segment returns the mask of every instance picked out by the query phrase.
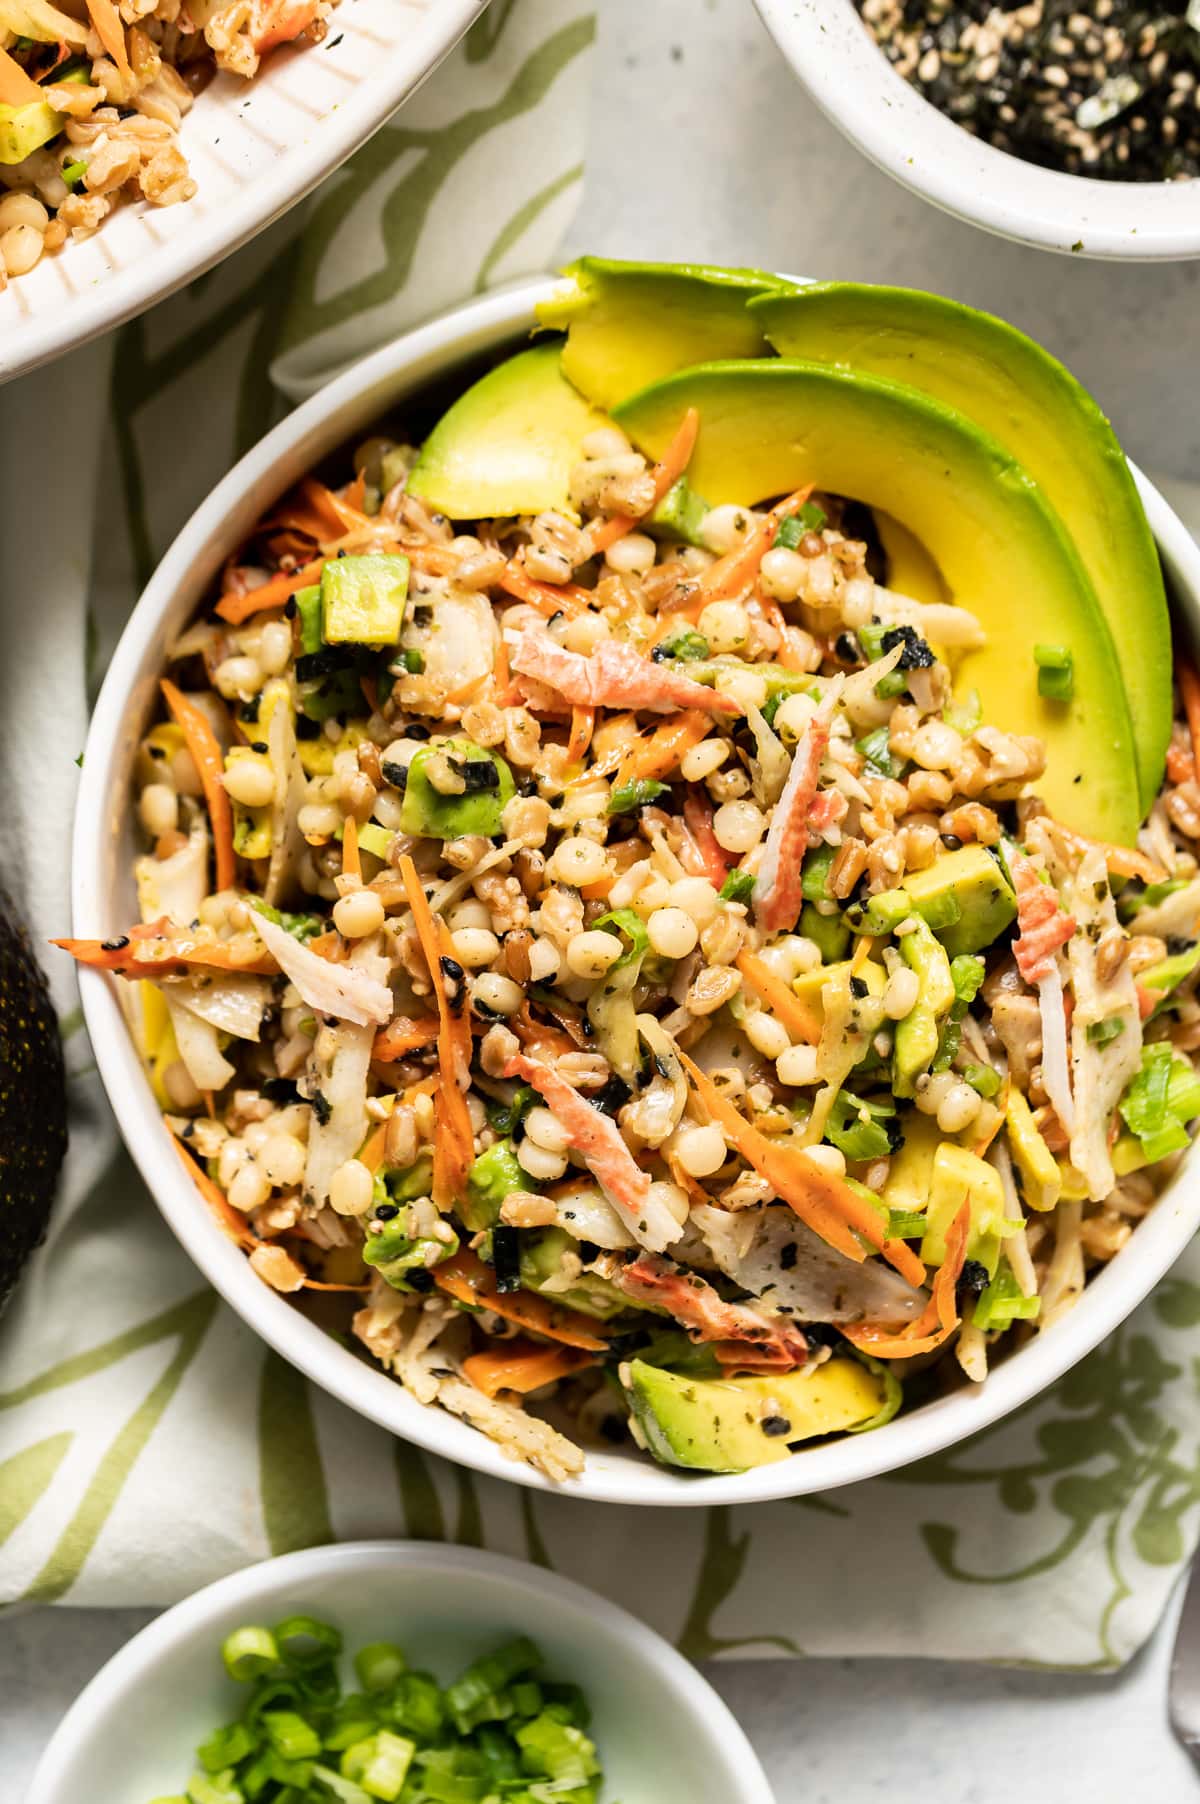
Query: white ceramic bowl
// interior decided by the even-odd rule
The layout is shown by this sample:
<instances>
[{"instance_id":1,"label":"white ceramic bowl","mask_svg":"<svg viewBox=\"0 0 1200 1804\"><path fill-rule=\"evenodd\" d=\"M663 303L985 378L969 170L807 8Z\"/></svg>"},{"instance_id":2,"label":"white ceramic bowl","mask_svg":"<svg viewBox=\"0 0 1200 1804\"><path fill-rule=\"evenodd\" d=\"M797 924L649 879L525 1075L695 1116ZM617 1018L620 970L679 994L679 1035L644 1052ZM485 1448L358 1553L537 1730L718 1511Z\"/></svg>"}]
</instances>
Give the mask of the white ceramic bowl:
<instances>
[{"instance_id":1,"label":"white ceramic bowl","mask_svg":"<svg viewBox=\"0 0 1200 1804\"><path fill-rule=\"evenodd\" d=\"M366 141L433 70L486 5L488 0L341 0L322 45L277 50L250 84L228 74L218 75L202 93L181 126L181 144L199 188L193 200L163 210L140 202L121 206L93 237L67 246L0 292L0 383L120 324L209 268L279 217Z\"/></svg>"},{"instance_id":2,"label":"white ceramic bowl","mask_svg":"<svg viewBox=\"0 0 1200 1804\"><path fill-rule=\"evenodd\" d=\"M73 932L108 938L137 917L131 870L136 850L128 799L136 744L154 703L166 647L203 599L229 551L242 540L272 501L333 447L364 429L404 397L472 356L518 343L533 321L533 305L554 286L543 279L484 298L417 330L365 360L303 405L256 446L201 505L167 554L130 619L101 690L87 742L73 842ZM634 1450L590 1452L585 1473L565 1486L569 1493L595 1500L671 1506L743 1502L825 1490L887 1471L959 1441L1034 1396L1106 1337L1150 1291L1200 1226L1200 1187L1190 1159L1120 1255L1098 1276L1071 1314L990 1374L986 1382L926 1405L871 1433L811 1447L782 1462L740 1475L702 1477L665 1469ZM200 1268L233 1307L277 1351L346 1404L410 1441L502 1479L552 1489L534 1470L504 1458L494 1444L445 1412L420 1406L397 1382L326 1335L261 1281L211 1217L171 1145L120 1007L114 978L82 970L81 997L99 1069L127 1143L165 1218ZM1200 636L1200 550L1156 490L1138 478L1161 553L1188 625Z\"/></svg>"},{"instance_id":3,"label":"white ceramic bowl","mask_svg":"<svg viewBox=\"0 0 1200 1804\"><path fill-rule=\"evenodd\" d=\"M546 1657L548 1674L581 1684L594 1710L592 1730L606 1770L604 1797L626 1804L663 1804L670 1798L697 1804L773 1804L771 1789L749 1742L724 1703L695 1668L643 1623L587 1589L554 1574L493 1554L437 1544L368 1542L297 1552L257 1565L208 1586L154 1620L109 1661L66 1714L40 1763L25 1804L137 1804L180 1791L193 1767L194 1749L215 1727L234 1718L244 1690L223 1674L219 1644L236 1627L302 1613L335 1623L343 1632L347 1654L375 1640L391 1639L445 1683L469 1662L517 1633L529 1633Z\"/></svg>"},{"instance_id":4,"label":"white ceramic bowl","mask_svg":"<svg viewBox=\"0 0 1200 1804\"><path fill-rule=\"evenodd\" d=\"M999 235L1055 250L1111 259L1164 260L1200 257L1200 187L1195 183L1118 183L1076 176L1042 168L997 149L953 123L894 71L849 0L755 0L763 20L794 72L823 113L877 166L942 209Z\"/></svg>"}]
</instances>

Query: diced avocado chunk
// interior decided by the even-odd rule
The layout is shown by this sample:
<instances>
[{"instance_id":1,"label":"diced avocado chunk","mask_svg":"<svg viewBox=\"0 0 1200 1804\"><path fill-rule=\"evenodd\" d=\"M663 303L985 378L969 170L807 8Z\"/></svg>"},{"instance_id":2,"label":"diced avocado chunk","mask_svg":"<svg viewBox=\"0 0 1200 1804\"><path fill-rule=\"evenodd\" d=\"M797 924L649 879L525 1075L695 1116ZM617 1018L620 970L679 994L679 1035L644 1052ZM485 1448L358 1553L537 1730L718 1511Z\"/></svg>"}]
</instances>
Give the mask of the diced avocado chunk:
<instances>
[{"instance_id":1,"label":"diced avocado chunk","mask_svg":"<svg viewBox=\"0 0 1200 1804\"><path fill-rule=\"evenodd\" d=\"M47 102L31 101L21 105L0 104L0 164L11 165L21 163L36 150L51 141L61 130L65 117Z\"/></svg>"},{"instance_id":2,"label":"diced avocado chunk","mask_svg":"<svg viewBox=\"0 0 1200 1804\"><path fill-rule=\"evenodd\" d=\"M1003 1186L996 1169L964 1147L948 1141L940 1144L933 1159L926 1228L919 1255L926 1264L939 1267L946 1258L946 1237L964 1202L969 1201L971 1223L965 1256L984 1265L990 1279L995 1276L1003 1238L1020 1226L1020 1222L1006 1222Z\"/></svg>"},{"instance_id":3,"label":"diced avocado chunk","mask_svg":"<svg viewBox=\"0 0 1200 1804\"><path fill-rule=\"evenodd\" d=\"M827 985L842 981L850 970L850 962L843 960L815 968L792 979L792 990L802 1003L812 1010L818 1027L823 1020L824 1014L823 996ZM887 975L882 965L868 959L855 974L866 984L868 995L877 998L882 997L887 981Z\"/></svg>"},{"instance_id":4,"label":"diced avocado chunk","mask_svg":"<svg viewBox=\"0 0 1200 1804\"><path fill-rule=\"evenodd\" d=\"M521 1282L526 1289L541 1291L548 1281L560 1276L564 1255L578 1253L578 1243L562 1228L548 1228L521 1236L520 1261ZM624 1293L595 1274L583 1272L568 1289L556 1287L548 1295L561 1305L605 1320L635 1306Z\"/></svg>"},{"instance_id":5,"label":"diced avocado chunk","mask_svg":"<svg viewBox=\"0 0 1200 1804\"><path fill-rule=\"evenodd\" d=\"M1016 898L998 861L981 845L969 845L943 854L924 870L905 874L904 889L913 907L934 931L951 957L980 951L992 943L1016 916ZM876 896L871 906L878 906L885 898Z\"/></svg>"},{"instance_id":6,"label":"diced avocado chunk","mask_svg":"<svg viewBox=\"0 0 1200 1804\"><path fill-rule=\"evenodd\" d=\"M402 555L374 554L328 560L321 577L322 625L324 640L330 644L352 643L376 646L395 645L400 639L409 579L409 560Z\"/></svg>"},{"instance_id":7,"label":"diced avocado chunk","mask_svg":"<svg viewBox=\"0 0 1200 1804\"><path fill-rule=\"evenodd\" d=\"M516 792L510 768L502 757L464 738L430 743L420 749L410 762L400 817L400 828L405 834L452 839L475 834L489 839L501 831L503 810ZM442 772L447 765L463 789L448 793L437 787L430 772Z\"/></svg>"},{"instance_id":8,"label":"diced avocado chunk","mask_svg":"<svg viewBox=\"0 0 1200 1804\"><path fill-rule=\"evenodd\" d=\"M519 1164L511 1139L505 1138L496 1141L475 1159L468 1174L466 1192L455 1205L457 1213L467 1228L474 1233L487 1230L499 1220L501 1207L508 1195L515 1191L533 1189L534 1182Z\"/></svg>"},{"instance_id":9,"label":"diced avocado chunk","mask_svg":"<svg viewBox=\"0 0 1200 1804\"><path fill-rule=\"evenodd\" d=\"M1011 1156L1021 1178L1024 1201L1033 1210L1046 1211L1054 1207L1062 1192L1062 1171L1037 1127L1027 1099L1015 1085L1010 1085L1006 1106L1006 1130Z\"/></svg>"},{"instance_id":10,"label":"diced avocado chunk","mask_svg":"<svg viewBox=\"0 0 1200 1804\"><path fill-rule=\"evenodd\" d=\"M629 1366L626 1396L649 1452L662 1464L713 1472L737 1472L786 1459L796 1442L854 1429L881 1414L888 1393L885 1378L853 1358L835 1357L818 1366L781 1375L712 1379L695 1378L635 1360Z\"/></svg>"},{"instance_id":11,"label":"diced avocado chunk","mask_svg":"<svg viewBox=\"0 0 1200 1804\"><path fill-rule=\"evenodd\" d=\"M322 586L314 583L299 590L293 596L300 628L300 649L302 655L312 655L318 652L324 643L322 635Z\"/></svg>"},{"instance_id":12,"label":"diced avocado chunk","mask_svg":"<svg viewBox=\"0 0 1200 1804\"><path fill-rule=\"evenodd\" d=\"M839 913L822 914L813 903L805 902L802 908L797 930L800 935L811 940L818 948L826 967L843 959L849 945L850 931Z\"/></svg>"},{"instance_id":13,"label":"diced avocado chunk","mask_svg":"<svg viewBox=\"0 0 1200 1804\"><path fill-rule=\"evenodd\" d=\"M646 528L652 536L680 540L692 546L704 547L700 529L709 510L707 502L692 490L685 477L680 477L654 509L646 522Z\"/></svg>"},{"instance_id":14,"label":"diced avocado chunk","mask_svg":"<svg viewBox=\"0 0 1200 1804\"><path fill-rule=\"evenodd\" d=\"M896 1023L893 1044L893 1086L897 1096L910 1096L914 1093L916 1077L928 1068L938 1050L941 1020L954 1004L956 994L947 951L920 915L910 918L909 930L899 938L901 957L919 979L918 998L910 1013Z\"/></svg>"},{"instance_id":15,"label":"diced avocado chunk","mask_svg":"<svg viewBox=\"0 0 1200 1804\"><path fill-rule=\"evenodd\" d=\"M903 1145L891 1158L887 1179L882 1191L882 1199L891 1212L908 1214L923 1212L927 1207L932 1183L934 1159L942 1138L934 1118L912 1109L905 1111L902 1117Z\"/></svg>"}]
</instances>

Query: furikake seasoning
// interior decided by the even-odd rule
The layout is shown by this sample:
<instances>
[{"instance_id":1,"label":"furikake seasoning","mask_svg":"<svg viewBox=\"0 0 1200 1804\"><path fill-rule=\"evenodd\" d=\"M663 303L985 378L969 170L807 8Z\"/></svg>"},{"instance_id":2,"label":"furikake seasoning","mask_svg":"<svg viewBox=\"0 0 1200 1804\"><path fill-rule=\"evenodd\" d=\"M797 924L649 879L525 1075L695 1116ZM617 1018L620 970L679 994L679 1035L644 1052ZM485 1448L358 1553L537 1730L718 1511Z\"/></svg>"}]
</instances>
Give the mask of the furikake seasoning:
<instances>
[{"instance_id":1,"label":"furikake seasoning","mask_svg":"<svg viewBox=\"0 0 1200 1804\"><path fill-rule=\"evenodd\" d=\"M1152 8L1119 0L1097 0L1085 11L1064 0L1033 0L1013 8L992 4L988 0L855 0L860 13L890 62L921 94L966 130L1028 161L1063 171L1116 180L1157 181L1200 175L1200 5L1194 0L1167 0Z\"/></svg>"}]
</instances>

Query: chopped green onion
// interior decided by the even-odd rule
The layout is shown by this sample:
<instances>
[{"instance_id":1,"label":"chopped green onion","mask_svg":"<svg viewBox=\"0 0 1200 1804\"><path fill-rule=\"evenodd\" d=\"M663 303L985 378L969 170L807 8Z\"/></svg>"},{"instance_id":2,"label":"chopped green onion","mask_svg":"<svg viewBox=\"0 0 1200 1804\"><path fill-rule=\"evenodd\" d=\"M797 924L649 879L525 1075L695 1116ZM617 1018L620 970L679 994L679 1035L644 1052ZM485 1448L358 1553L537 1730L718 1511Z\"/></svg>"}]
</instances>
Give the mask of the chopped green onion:
<instances>
[{"instance_id":1,"label":"chopped green onion","mask_svg":"<svg viewBox=\"0 0 1200 1804\"><path fill-rule=\"evenodd\" d=\"M903 1240L923 1237L928 1226L926 1215L918 1211L889 1210L886 1237L890 1240Z\"/></svg>"},{"instance_id":2,"label":"chopped green onion","mask_svg":"<svg viewBox=\"0 0 1200 1804\"><path fill-rule=\"evenodd\" d=\"M865 1161L888 1157L894 1151L893 1136L884 1123L895 1117L895 1105L890 1099L868 1100L842 1088L835 1098L827 1120L825 1138L850 1161Z\"/></svg>"},{"instance_id":3,"label":"chopped green onion","mask_svg":"<svg viewBox=\"0 0 1200 1804\"><path fill-rule=\"evenodd\" d=\"M780 524L773 542L773 548L796 549L808 532L821 532L827 524L827 514L815 503L807 501L793 514L784 518Z\"/></svg>"},{"instance_id":4,"label":"chopped green onion","mask_svg":"<svg viewBox=\"0 0 1200 1804\"><path fill-rule=\"evenodd\" d=\"M688 629L659 642L651 654L653 660L658 663L668 659L692 662L703 660L709 656L710 646L708 639L696 629Z\"/></svg>"},{"instance_id":5,"label":"chopped green onion","mask_svg":"<svg viewBox=\"0 0 1200 1804\"><path fill-rule=\"evenodd\" d=\"M864 758L868 770L873 774L893 780L898 774L898 767L890 752L890 729L884 724L876 728L855 743Z\"/></svg>"},{"instance_id":6,"label":"chopped green onion","mask_svg":"<svg viewBox=\"0 0 1200 1804\"><path fill-rule=\"evenodd\" d=\"M1001 1255L995 1276L974 1302L972 1318L975 1326L981 1330L990 1332L1007 1328L1016 1319L1035 1319L1040 1313L1040 1297L1026 1297L1018 1284L1006 1257Z\"/></svg>"},{"instance_id":7,"label":"chopped green onion","mask_svg":"<svg viewBox=\"0 0 1200 1804\"><path fill-rule=\"evenodd\" d=\"M1034 656L1038 671L1038 692L1043 698L1064 702L1072 700L1074 692L1074 661L1072 652L1064 646L1041 644L1035 644Z\"/></svg>"},{"instance_id":8,"label":"chopped green onion","mask_svg":"<svg viewBox=\"0 0 1200 1804\"><path fill-rule=\"evenodd\" d=\"M738 903L748 903L751 899L755 885L754 875L741 869L735 869L729 873L719 892L721 899Z\"/></svg>"},{"instance_id":9,"label":"chopped green onion","mask_svg":"<svg viewBox=\"0 0 1200 1804\"><path fill-rule=\"evenodd\" d=\"M990 1065L967 1063L962 1070L963 1079L983 1097L990 1098L996 1095L1000 1088L1002 1080L999 1073Z\"/></svg>"},{"instance_id":10,"label":"chopped green onion","mask_svg":"<svg viewBox=\"0 0 1200 1804\"><path fill-rule=\"evenodd\" d=\"M669 786L655 779L644 778L619 786L612 791L607 806L607 813L611 815L627 813L652 803L669 791Z\"/></svg>"},{"instance_id":11,"label":"chopped green onion","mask_svg":"<svg viewBox=\"0 0 1200 1804\"><path fill-rule=\"evenodd\" d=\"M590 1714L583 1692L572 1682L539 1678L543 1655L528 1637L513 1639L479 1658L443 1692L431 1674L408 1671L403 1649L387 1640L367 1644L355 1655L354 1670L364 1691L342 1695L337 1662L343 1640L334 1625L299 1614L270 1630L254 1624L234 1630L221 1649L228 1670L251 1686L241 1720L214 1730L198 1750L199 1762L183 1793L157 1799L154 1804L342 1804L538 1804L598 1804L603 1775L588 1729Z\"/></svg>"},{"instance_id":12,"label":"chopped green onion","mask_svg":"<svg viewBox=\"0 0 1200 1804\"><path fill-rule=\"evenodd\" d=\"M971 688L960 702L951 702L944 707L942 715L943 721L966 738L978 728L982 721L982 705L978 690Z\"/></svg>"},{"instance_id":13,"label":"chopped green onion","mask_svg":"<svg viewBox=\"0 0 1200 1804\"><path fill-rule=\"evenodd\" d=\"M1089 1024L1087 1028L1087 1041L1098 1048L1102 1048L1108 1045L1123 1033L1125 1024L1119 1016L1113 1016Z\"/></svg>"},{"instance_id":14,"label":"chopped green onion","mask_svg":"<svg viewBox=\"0 0 1200 1804\"><path fill-rule=\"evenodd\" d=\"M222 1657L229 1677L242 1682L256 1678L281 1664L277 1642L269 1629L252 1625L235 1630L222 1645Z\"/></svg>"},{"instance_id":15,"label":"chopped green onion","mask_svg":"<svg viewBox=\"0 0 1200 1804\"><path fill-rule=\"evenodd\" d=\"M60 169L60 176L65 185L70 189L74 190L86 172L88 165L88 160L83 159L69 162Z\"/></svg>"},{"instance_id":16,"label":"chopped green onion","mask_svg":"<svg viewBox=\"0 0 1200 1804\"><path fill-rule=\"evenodd\" d=\"M406 1662L402 1650L392 1642L380 1642L364 1646L354 1657L355 1672L364 1690L369 1693L390 1690L406 1669Z\"/></svg>"},{"instance_id":17,"label":"chopped green onion","mask_svg":"<svg viewBox=\"0 0 1200 1804\"><path fill-rule=\"evenodd\" d=\"M289 1665L303 1668L327 1663L342 1652L342 1637L337 1629L310 1616L301 1614L287 1618L274 1627L274 1638Z\"/></svg>"}]
</instances>

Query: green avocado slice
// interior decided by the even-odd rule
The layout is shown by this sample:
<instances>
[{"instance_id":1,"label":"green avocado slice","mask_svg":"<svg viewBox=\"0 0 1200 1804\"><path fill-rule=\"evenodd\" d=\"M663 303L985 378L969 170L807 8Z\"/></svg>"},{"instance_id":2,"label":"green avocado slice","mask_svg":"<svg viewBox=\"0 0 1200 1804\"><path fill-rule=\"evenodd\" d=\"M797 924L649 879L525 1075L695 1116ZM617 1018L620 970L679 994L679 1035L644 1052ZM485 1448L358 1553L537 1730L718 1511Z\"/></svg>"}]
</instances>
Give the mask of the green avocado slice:
<instances>
[{"instance_id":1,"label":"green avocado slice","mask_svg":"<svg viewBox=\"0 0 1200 1804\"><path fill-rule=\"evenodd\" d=\"M583 257L565 268L563 286L536 310L541 325L568 333L562 356L563 373L579 390L599 406L609 408L654 381L690 365L717 359L753 357L769 353L762 327L746 308L753 297L791 286L780 279L757 270L649 263Z\"/></svg>"},{"instance_id":2,"label":"green avocado slice","mask_svg":"<svg viewBox=\"0 0 1200 1804\"><path fill-rule=\"evenodd\" d=\"M569 485L571 470L580 461L582 441L591 431L607 423L606 416L590 404L562 375L558 340L522 351L492 369L458 398L430 432L407 482L407 491L455 521L556 510L570 512Z\"/></svg>"},{"instance_id":3,"label":"green avocado slice","mask_svg":"<svg viewBox=\"0 0 1200 1804\"><path fill-rule=\"evenodd\" d=\"M814 1368L778 1375L706 1380L633 1360L628 1369L625 1394L649 1452L659 1463L714 1472L738 1472L786 1459L795 1442L866 1426L896 1402L898 1386L893 1396L886 1375L851 1358L835 1357Z\"/></svg>"},{"instance_id":4,"label":"green avocado slice","mask_svg":"<svg viewBox=\"0 0 1200 1804\"><path fill-rule=\"evenodd\" d=\"M1132 719L1141 811L1147 813L1161 784L1172 719L1170 630L1161 566L1136 486L1112 427L1092 397L1059 361L1023 333L1000 319L940 296L901 288L847 283L825 283L751 300L749 309L781 356L815 361L907 384L966 415L1016 457L1042 489L1074 541L1110 627L1124 679Z\"/></svg>"},{"instance_id":5,"label":"green avocado slice","mask_svg":"<svg viewBox=\"0 0 1200 1804\"><path fill-rule=\"evenodd\" d=\"M637 395L614 411L614 418L648 456L661 455L686 408L696 407L702 422L687 478L712 503L754 504L808 483L885 509L922 540L941 569L955 600L976 614L989 638L984 647L962 657L956 673L963 687L978 689L986 721L1009 732L1037 734L1046 743L1047 769L1034 786L1055 815L1082 833L1117 843L1132 844L1141 818L1130 720L1120 670L1106 622L1078 554L1043 494L1019 463L994 440L957 412L902 384L804 362L779 360L711 364L679 373ZM1034 646L1047 641L1068 646L1074 656L1075 688L1070 701L1054 702L1039 696Z\"/></svg>"}]
</instances>

